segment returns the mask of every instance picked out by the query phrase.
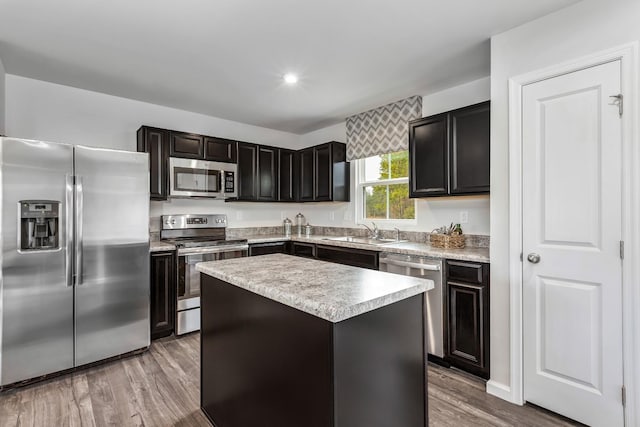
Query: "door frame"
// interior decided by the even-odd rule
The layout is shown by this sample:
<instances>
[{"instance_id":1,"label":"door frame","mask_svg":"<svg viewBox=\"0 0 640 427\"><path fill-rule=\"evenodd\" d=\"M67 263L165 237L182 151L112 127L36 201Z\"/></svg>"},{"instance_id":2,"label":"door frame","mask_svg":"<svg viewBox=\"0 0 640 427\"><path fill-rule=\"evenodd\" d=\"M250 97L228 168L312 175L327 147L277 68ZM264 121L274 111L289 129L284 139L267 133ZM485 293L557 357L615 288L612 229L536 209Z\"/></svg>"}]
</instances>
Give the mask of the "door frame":
<instances>
[{"instance_id":1,"label":"door frame","mask_svg":"<svg viewBox=\"0 0 640 427\"><path fill-rule=\"evenodd\" d=\"M543 69L519 75L509 79L509 228L510 330L510 387L489 381L487 388L489 392L517 404L524 404L523 339L523 313L522 309L523 265L521 258L523 251L522 234L523 230L522 211L522 91L524 86L544 80L617 60L621 60L621 85L624 96L624 112L622 118L622 150L623 154L622 169L622 223L625 242L625 258L628 262L623 262L622 304L623 312L623 358L624 382L626 390L625 423L629 426L637 425L640 421L640 367L634 361L640 360L640 327L633 325L640 325L640 268L634 260L640 259L640 221L633 218L640 218L640 170L634 170L633 165L640 165L640 150L638 136L639 121L638 116L638 42L633 42Z\"/></svg>"}]
</instances>

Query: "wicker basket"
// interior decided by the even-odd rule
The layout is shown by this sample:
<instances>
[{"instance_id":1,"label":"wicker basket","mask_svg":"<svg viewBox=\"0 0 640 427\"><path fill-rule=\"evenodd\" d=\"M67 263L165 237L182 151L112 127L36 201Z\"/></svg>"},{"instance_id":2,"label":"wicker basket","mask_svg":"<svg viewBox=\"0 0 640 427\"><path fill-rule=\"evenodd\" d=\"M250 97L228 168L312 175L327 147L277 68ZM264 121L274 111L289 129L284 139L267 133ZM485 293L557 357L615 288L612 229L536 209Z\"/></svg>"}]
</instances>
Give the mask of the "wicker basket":
<instances>
[{"instance_id":1,"label":"wicker basket","mask_svg":"<svg viewBox=\"0 0 640 427\"><path fill-rule=\"evenodd\" d=\"M461 249L465 247L465 235L450 235L435 233L431 233L430 238L431 246L436 248L453 249Z\"/></svg>"}]
</instances>

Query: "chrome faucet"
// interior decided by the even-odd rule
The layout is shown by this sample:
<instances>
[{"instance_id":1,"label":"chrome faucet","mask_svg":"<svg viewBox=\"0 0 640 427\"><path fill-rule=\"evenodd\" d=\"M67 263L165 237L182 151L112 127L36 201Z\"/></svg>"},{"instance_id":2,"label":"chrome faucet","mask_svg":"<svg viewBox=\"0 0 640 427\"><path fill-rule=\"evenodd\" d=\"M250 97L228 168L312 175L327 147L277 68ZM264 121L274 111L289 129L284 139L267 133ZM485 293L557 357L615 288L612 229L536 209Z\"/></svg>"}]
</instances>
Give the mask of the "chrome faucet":
<instances>
[{"instance_id":1,"label":"chrome faucet","mask_svg":"<svg viewBox=\"0 0 640 427\"><path fill-rule=\"evenodd\" d=\"M399 241L400 239L400 229L396 227L394 227L394 228L396 235L396 241Z\"/></svg>"},{"instance_id":2,"label":"chrome faucet","mask_svg":"<svg viewBox=\"0 0 640 427\"><path fill-rule=\"evenodd\" d=\"M369 237L372 239L378 239L380 238L380 234L379 236L380 231L374 222L372 222L373 228L370 227L365 224L359 224L361 225L367 229L369 231L370 235Z\"/></svg>"}]
</instances>

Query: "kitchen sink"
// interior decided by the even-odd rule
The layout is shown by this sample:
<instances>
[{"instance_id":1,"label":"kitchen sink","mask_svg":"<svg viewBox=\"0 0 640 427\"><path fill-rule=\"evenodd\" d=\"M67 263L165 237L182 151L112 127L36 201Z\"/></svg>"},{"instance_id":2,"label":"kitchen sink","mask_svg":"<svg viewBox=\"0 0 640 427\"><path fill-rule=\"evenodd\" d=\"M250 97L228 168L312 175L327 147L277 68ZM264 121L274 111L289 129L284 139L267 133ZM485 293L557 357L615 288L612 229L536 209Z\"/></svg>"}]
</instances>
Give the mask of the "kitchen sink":
<instances>
[{"instance_id":1,"label":"kitchen sink","mask_svg":"<svg viewBox=\"0 0 640 427\"><path fill-rule=\"evenodd\" d=\"M388 244L397 243L407 242L407 240L385 239L380 238L376 239L364 237L346 236L341 237L327 237L322 240L349 242L363 244L376 245L376 246Z\"/></svg>"}]
</instances>

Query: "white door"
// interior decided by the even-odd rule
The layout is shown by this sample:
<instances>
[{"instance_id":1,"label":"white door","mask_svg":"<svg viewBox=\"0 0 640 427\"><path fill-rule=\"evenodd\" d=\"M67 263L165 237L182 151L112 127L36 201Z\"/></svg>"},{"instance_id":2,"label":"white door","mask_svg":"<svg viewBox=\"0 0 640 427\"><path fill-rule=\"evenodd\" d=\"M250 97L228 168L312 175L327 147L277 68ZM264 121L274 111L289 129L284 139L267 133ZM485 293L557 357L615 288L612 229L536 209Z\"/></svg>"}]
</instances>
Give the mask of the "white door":
<instances>
[{"instance_id":1,"label":"white door","mask_svg":"<svg viewBox=\"0 0 640 427\"><path fill-rule=\"evenodd\" d=\"M622 383L622 261L620 255L622 204L622 140L620 111L612 102L621 89L621 70L619 60L524 86L522 95L523 245L523 282L524 392L525 400L592 426L623 426Z\"/></svg>"}]
</instances>

